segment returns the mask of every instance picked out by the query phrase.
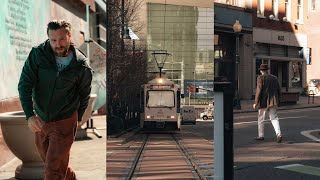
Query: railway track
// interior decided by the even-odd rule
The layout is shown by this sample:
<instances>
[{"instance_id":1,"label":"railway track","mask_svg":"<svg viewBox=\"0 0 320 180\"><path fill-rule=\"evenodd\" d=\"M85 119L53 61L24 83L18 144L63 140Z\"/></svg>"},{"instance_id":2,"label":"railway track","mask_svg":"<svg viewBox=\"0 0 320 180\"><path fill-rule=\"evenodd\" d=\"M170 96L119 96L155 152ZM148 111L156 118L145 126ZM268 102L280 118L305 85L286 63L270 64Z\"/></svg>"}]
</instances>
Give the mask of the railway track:
<instances>
[{"instance_id":1,"label":"railway track","mask_svg":"<svg viewBox=\"0 0 320 180\"><path fill-rule=\"evenodd\" d=\"M184 179L213 179L213 142L199 137L189 132L183 131L179 133L144 133L140 132L134 135L131 141L124 144L113 142L108 142L107 147L107 180L120 179L127 180L134 179L132 180L168 179Z\"/></svg>"}]
</instances>

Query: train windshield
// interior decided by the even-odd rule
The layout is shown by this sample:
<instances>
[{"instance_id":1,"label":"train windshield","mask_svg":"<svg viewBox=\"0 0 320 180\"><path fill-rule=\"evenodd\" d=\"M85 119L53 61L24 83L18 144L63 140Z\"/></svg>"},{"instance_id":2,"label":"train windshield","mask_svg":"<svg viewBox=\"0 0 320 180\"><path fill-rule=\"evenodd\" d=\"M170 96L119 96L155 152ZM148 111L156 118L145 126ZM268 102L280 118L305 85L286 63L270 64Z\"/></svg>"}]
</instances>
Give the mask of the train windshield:
<instances>
[{"instance_id":1,"label":"train windshield","mask_svg":"<svg viewBox=\"0 0 320 180\"><path fill-rule=\"evenodd\" d=\"M149 107L166 107L171 108L175 107L175 100L174 91L170 90L165 90L167 91L148 91L147 93L146 106Z\"/></svg>"}]
</instances>

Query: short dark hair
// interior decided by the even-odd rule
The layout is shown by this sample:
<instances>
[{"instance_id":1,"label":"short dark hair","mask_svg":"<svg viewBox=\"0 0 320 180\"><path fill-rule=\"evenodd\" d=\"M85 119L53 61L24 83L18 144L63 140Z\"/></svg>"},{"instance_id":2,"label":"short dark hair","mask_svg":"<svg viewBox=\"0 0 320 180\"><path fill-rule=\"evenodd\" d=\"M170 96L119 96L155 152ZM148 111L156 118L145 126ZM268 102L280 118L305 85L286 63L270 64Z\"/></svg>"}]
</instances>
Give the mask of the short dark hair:
<instances>
[{"instance_id":1,"label":"short dark hair","mask_svg":"<svg viewBox=\"0 0 320 180\"><path fill-rule=\"evenodd\" d=\"M56 30L62 28L63 28L67 31L65 32L69 32L70 33L72 29L71 24L64 20L53 20L49 22L47 26L47 34L49 37L49 30Z\"/></svg>"}]
</instances>

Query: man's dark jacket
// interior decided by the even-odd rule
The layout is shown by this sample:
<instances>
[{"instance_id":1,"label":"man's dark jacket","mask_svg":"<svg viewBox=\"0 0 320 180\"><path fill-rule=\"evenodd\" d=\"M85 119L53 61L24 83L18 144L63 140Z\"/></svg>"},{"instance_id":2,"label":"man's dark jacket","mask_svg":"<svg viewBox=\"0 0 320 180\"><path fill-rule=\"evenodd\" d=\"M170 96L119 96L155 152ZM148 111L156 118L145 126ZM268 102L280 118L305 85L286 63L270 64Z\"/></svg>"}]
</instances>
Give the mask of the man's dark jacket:
<instances>
[{"instance_id":1,"label":"man's dark jacket","mask_svg":"<svg viewBox=\"0 0 320 180\"><path fill-rule=\"evenodd\" d=\"M67 118L71 116L76 112L78 112L78 121L81 121L82 117L87 106L90 97L92 77L93 72L88 64L85 55L72 45L69 47L73 54L73 58L68 66L64 67L66 68L59 72L56 63L55 56L51 48L49 41L48 40L36 47L33 47L23 67L18 86L20 100L27 119L34 115L33 104L37 115L43 120L47 122L51 121L55 121Z\"/></svg>"},{"instance_id":2,"label":"man's dark jacket","mask_svg":"<svg viewBox=\"0 0 320 180\"><path fill-rule=\"evenodd\" d=\"M258 76L257 81L257 85L255 99L255 104L258 106L256 106L258 109L276 106L279 106L280 90L280 86L277 77L273 75L269 74L264 74L266 75L262 75Z\"/></svg>"}]
</instances>

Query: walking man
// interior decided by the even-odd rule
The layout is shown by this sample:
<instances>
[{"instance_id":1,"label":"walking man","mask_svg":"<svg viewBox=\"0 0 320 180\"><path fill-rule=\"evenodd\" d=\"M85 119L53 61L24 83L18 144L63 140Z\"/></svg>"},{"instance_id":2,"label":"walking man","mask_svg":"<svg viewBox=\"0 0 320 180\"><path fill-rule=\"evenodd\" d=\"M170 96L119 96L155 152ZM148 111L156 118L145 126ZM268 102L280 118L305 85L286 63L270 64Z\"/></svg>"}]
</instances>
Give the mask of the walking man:
<instances>
[{"instance_id":1,"label":"walking man","mask_svg":"<svg viewBox=\"0 0 320 180\"><path fill-rule=\"evenodd\" d=\"M259 69L261 74L257 79L257 83L255 99L253 106L254 109L258 108L258 137L255 138L255 140L264 140L264 126L266 113L268 113L271 122L274 128L275 132L277 136L277 142L280 143L282 142L282 136L280 128L278 115L277 112L277 107L279 106L280 90L280 86L277 77L268 73L268 69L269 69L267 64L261 64Z\"/></svg>"},{"instance_id":2,"label":"walking man","mask_svg":"<svg viewBox=\"0 0 320 180\"><path fill-rule=\"evenodd\" d=\"M88 104L91 88L92 76L93 72L88 64L87 59L84 54L77 49L71 42L71 25L67 22L63 20L53 20L47 24L47 31L48 39L37 47L33 47L23 67L18 86L20 100L27 119L30 130L35 133L35 143L41 158L45 164L45 180L75 180L76 176L71 167L68 167L70 150L75 137L78 121L80 121Z\"/></svg>"}]
</instances>

